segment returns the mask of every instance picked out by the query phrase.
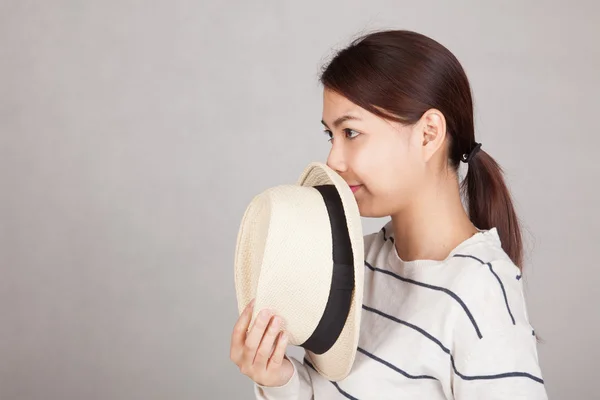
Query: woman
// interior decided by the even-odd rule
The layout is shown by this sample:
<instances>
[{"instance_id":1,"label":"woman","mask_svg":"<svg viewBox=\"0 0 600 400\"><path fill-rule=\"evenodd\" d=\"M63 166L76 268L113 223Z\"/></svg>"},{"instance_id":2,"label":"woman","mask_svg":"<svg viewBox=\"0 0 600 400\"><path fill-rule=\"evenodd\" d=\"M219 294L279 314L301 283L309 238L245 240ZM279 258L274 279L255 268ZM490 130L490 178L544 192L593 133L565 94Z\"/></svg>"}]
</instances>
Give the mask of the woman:
<instances>
[{"instance_id":1,"label":"woman","mask_svg":"<svg viewBox=\"0 0 600 400\"><path fill-rule=\"evenodd\" d=\"M365 236L365 273L363 310L358 351L351 373L342 381L330 382L317 373L306 358L304 363L285 355L286 335L278 335L281 320L264 309L256 322L248 331L252 305L238 319L232 337L231 358L254 382L257 399L325 399L342 398L375 399L547 399L538 360L535 334L528 319L521 278L522 244L519 223L499 166L475 139L471 88L462 66L449 50L432 39L411 31L391 30L364 35L336 54L319 77L324 87L322 123L332 145L327 164L343 177L354 193L362 217L392 217L379 232ZM465 179L459 183L459 167L462 162L469 166ZM461 188L467 203L468 213L461 200Z\"/></svg>"}]
</instances>

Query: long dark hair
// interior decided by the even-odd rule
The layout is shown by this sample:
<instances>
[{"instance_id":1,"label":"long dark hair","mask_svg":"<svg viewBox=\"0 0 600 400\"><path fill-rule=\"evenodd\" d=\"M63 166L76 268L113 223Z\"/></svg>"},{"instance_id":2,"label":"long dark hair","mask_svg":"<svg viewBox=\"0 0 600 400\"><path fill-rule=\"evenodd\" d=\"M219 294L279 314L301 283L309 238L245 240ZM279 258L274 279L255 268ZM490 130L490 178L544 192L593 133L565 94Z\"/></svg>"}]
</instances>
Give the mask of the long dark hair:
<instances>
[{"instance_id":1,"label":"long dark hair","mask_svg":"<svg viewBox=\"0 0 600 400\"><path fill-rule=\"evenodd\" d=\"M446 119L450 164L457 171L463 154L469 153L475 145L472 92L468 79L459 61L448 49L433 39L415 32L404 30L383 30L364 35L352 41L350 45L338 51L329 63L323 67L319 79L324 87L337 93L370 112L383 118L410 125L416 123L428 109L434 108L442 112ZM501 166L487 153L482 148L469 163L468 172L461 185L461 190L467 202L469 216L474 225L480 229L488 229L496 227L504 250L518 267L522 268L523 249L521 231L508 188L505 183Z\"/></svg>"}]
</instances>

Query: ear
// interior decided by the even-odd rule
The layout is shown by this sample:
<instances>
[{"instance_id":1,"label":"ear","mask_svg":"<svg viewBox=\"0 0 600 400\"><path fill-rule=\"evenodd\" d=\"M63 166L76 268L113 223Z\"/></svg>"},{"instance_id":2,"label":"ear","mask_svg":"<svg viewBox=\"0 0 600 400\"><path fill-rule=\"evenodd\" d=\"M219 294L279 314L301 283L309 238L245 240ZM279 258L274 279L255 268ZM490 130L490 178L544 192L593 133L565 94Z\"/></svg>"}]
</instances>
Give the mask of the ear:
<instances>
[{"instance_id":1,"label":"ear","mask_svg":"<svg viewBox=\"0 0 600 400\"><path fill-rule=\"evenodd\" d=\"M445 141L446 133L446 121L444 116L438 109L430 109L422 115L418 125L420 128L420 132L422 136L422 153L424 162L428 162L444 146L442 146Z\"/></svg>"}]
</instances>

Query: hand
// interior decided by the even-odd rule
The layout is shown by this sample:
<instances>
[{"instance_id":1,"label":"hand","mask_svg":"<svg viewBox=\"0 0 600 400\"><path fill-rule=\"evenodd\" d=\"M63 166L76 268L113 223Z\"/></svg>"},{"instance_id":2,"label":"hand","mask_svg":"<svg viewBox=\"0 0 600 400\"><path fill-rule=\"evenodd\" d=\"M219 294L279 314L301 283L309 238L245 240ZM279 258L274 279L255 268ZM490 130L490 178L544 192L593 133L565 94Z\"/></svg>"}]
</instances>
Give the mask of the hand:
<instances>
[{"instance_id":1,"label":"hand","mask_svg":"<svg viewBox=\"0 0 600 400\"><path fill-rule=\"evenodd\" d=\"M239 317L234 327L231 341L230 358L239 368L242 373L258 384L264 386L281 386L287 383L293 375L294 367L289 359L285 355L288 339L284 331L280 333L281 317L275 316L268 310L261 310L252 328L248 331L253 309L254 301L253 299Z\"/></svg>"}]
</instances>

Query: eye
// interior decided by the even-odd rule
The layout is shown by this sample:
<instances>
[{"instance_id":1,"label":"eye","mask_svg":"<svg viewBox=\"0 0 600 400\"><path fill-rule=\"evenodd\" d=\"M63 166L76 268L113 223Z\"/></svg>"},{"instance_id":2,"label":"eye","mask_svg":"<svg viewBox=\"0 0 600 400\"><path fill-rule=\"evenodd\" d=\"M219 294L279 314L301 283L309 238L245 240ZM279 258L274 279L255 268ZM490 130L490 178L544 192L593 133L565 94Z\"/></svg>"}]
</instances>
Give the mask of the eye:
<instances>
[{"instance_id":1,"label":"eye","mask_svg":"<svg viewBox=\"0 0 600 400\"><path fill-rule=\"evenodd\" d=\"M356 138L360 133L351 129L347 128L343 130L346 135L347 138L352 139ZM333 136L330 130L324 130L323 133L329 137L328 141L330 142L333 140Z\"/></svg>"},{"instance_id":2,"label":"eye","mask_svg":"<svg viewBox=\"0 0 600 400\"><path fill-rule=\"evenodd\" d=\"M355 131L348 128L347 127L344 131L348 137L349 134L351 136L348 138L352 139L360 135L360 133ZM351 137L352 133L356 134L353 137L352 135Z\"/></svg>"}]
</instances>

